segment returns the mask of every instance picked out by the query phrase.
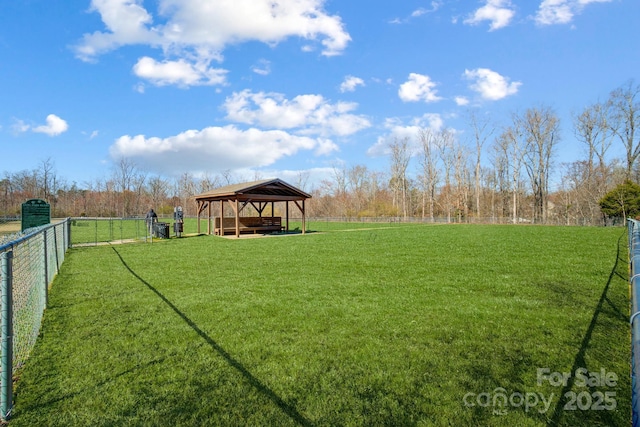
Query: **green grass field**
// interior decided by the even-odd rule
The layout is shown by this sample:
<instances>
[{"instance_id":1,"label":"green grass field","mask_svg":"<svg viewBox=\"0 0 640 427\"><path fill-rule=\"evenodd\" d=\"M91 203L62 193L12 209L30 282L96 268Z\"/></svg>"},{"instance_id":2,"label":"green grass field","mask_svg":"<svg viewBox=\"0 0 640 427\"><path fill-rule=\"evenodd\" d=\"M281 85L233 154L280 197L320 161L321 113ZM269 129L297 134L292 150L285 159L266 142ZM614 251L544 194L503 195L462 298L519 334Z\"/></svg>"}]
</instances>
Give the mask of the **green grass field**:
<instances>
[{"instance_id":1,"label":"green grass field","mask_svg":"<svg viewBox=\"0 0 640 427\"><path fill-rule=\"evenodd\" d=\"M386 425L452 426L492 425L499 426L621 426L630 424L629 313L626 231L620 228L578 228L521 226L409 225L346 226L322 233L241 240L202 236L132 244L71 249L51 291L40 338L18 381L12 426L251 425L381 426ZM608 381L594 381L604 371Z\"/></svg>"}]
</instances>

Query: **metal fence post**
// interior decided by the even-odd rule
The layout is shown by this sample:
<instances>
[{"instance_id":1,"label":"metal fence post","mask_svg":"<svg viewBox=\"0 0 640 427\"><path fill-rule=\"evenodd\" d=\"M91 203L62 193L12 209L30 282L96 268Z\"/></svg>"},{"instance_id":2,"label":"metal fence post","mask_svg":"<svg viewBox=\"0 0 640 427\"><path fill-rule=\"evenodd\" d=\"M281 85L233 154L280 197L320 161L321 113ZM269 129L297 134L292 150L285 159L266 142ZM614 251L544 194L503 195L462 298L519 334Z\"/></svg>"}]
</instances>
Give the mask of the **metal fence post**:
<instances>
[{"instance_id":1,"label":"metal fence post","mask_svg":"<svg viewBox=\"0 0 640 427\"><path fill-rule=\"evenodd\" d=\"M4 420L8 419L12 409L13 387L12 381L13 365L13 335L12 302L12 267L13 251L9 250L0 254L0 313L1 329L0 333L1 347L0 368L1 372L0 397L0 417Z\"/></svg>"},{"instance_id":2,"label":"metal fence post","mask_svg":"<svg viewBox=\"0 0 640 427\"><path fill-rule=\"evenodd\" d=\"M64 249L66 253L67 248L71 247L71 219L67 218L65 222L65 230L64 237L65 235L64 244Z\"/></svg>"},{"instance_id":3,"label":"metal fence post","mask_svg":"<svg viewBox=\"0 0 640 427\"><path fill-rule=\"evenodd\" d=\"M640 314L640 291L639 287L640 277L640 266L636 260L640 255L640 232L638 229L639 224L636 220L630 219L628 221L629 230L630 262L630 270L629 275L630 279L631 315L630 319L631 335L631 371L632 397L631 399L632 421L632 427L640 426L640 322L637 321Z\"/></svg>"},{"instance_id":4,"label":"metal fence post","mask_svg":"<svg viewBox=\"0 0 640 427\"><path fill-rule=\"evenodd\" d=\"M58 226L54 226L53 229L54 248L55 254L55 268L56 266L55 274L58 274L60 270L60 266L58 250L58 245L57 230Z\"/></svg>"},{"instance_id":5,"label":"metal fence post","mask_svg":"<svg viewBox=\"0 0 640 427\"><path fill-rule=\"evenodd\" d=\"M47 306L47 301L48 295L47 297L49 278L49 271L48 248L48 241L47 236L48 230L43 231L43 247L44 269L44 283L42 296L44 301L45 307Z\"/></svg>"}]
</instances>

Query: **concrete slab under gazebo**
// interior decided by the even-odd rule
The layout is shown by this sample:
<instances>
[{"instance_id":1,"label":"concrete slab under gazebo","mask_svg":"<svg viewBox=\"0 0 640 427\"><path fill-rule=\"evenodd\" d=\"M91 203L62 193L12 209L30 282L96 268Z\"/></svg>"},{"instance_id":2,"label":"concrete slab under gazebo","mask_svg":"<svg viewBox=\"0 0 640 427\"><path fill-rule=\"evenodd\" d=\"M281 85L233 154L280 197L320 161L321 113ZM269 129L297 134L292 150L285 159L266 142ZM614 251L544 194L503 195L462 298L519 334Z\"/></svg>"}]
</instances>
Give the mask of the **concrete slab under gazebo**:
<instances>
[{"instance_id":1,"label":"concrete slab under gazebo","mask_svg":"<svg viewBox=\"0 0 640 427\"><path fill-rule=\"evenodd\" d=\"M222 236L226 234L235 234L238 238L241 233L264 233L278 231L289 231L289 208L291 202L298 208L302 216L302 231L304 235L306 228L305 201L312 197L309 194L279 179L271 179L230 185L218 188L195 196L197 207L198 233L201 233L200 224L201 214L207 209L207 234L213 234ZM274 215L274 204L285 202L285 221L282 225L282 218ZM212 209L215 202L219 202L219 216L216 216L213 231L211 225ZM259 216L241 216L244 209L249 205L254 208ZM234 216L225 218L225 201L231 206ZM262 216L268 206L272 207L270 211L271 216Z\"/></svg>"}]
</instances>

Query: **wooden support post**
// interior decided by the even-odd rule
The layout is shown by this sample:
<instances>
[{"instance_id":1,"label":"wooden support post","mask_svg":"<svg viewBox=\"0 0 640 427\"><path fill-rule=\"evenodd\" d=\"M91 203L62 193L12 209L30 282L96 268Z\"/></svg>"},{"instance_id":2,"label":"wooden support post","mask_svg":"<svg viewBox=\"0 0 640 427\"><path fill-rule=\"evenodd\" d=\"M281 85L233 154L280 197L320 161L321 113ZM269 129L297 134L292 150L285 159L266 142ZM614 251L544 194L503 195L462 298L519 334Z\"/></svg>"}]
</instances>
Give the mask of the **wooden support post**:
<instances>
[{"instance_id":1,"label":"wooden support post","mask_svg":"<svg viewBox=\"0 0 640 427\"><path fill-rule=\"evenodd\" d=\"M289 201L286 201L286 229L285 227L286 232L289 232Z\"/></svg>"},{"instance_id":2,"label":"wooden support post","mask_svg":"<svg viewBox=\"0 0 640 427\"><path fill-rule=\"evenodd\" d=\"M208 211L207 230L207 235L210 235L211 233L211 217L212 207L212 203L210 200L208 203Z\"/></svg>"},{"instance_id":3,"label":"wooden support post","mask_svg":"<svg viewBox=\"0 0 640 427\"><path fill-rule=\"evenodd\" d=\"M198 202L197 205L197 233L200 234L200 215L201 211L200 206L200 202Z\"/></svg>"},{"instance_id":4,"label":"wooden support post","mask_svg":"<svg viewBox=\"0 0 640 427\"><path fill-rule=\"evenodd\" d=\"M305 205L305 201L303 198L302 203L302 234L305 234L306 232L306 222Z\"/></svg>"},{"instance_id":5,"label":"wooden support post","mask_svg":"<svg viewBox=\"0 0 640 427\"><path fill-rule=\"evenodd\" d=\"M240 213L239 206L239 202L237 198L236 197L235 204L235 219L236 233L236 237L238 238L240 237L240 233L239 214Z\"/></svg>"},{"instance_id":6,"label":"wooden support post","mask_svg":"<svg viewBox=\"0 0 640 427\"><path fill-rule=\"evenodd\" d=\"M220 221L219 234L220 236L224 236L224 222L223 224L224 216L224 200L220 200Z\"/></svg>"},{"instance_id":7,"label":"wooden support post","mask_svg":"<svg viewBox=\"0 0 640 427\"><path fill-rule=\"evenodd\" d=\"M306 226L305 209L305 201L306 200L302 199L302 205L299 204L298 201L294 201L294 202L302 214L302 234L305 234L306 230Z\"/></svg>"}]
</instances>

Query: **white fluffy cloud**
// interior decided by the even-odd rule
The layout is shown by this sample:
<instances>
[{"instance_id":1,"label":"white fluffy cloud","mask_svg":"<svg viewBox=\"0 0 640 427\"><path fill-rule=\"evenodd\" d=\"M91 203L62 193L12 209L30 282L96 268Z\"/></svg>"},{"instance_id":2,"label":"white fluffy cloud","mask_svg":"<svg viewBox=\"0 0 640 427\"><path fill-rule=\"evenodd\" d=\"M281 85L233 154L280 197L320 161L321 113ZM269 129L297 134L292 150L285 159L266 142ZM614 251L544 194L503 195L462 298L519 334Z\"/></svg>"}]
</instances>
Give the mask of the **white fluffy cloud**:
<instances>
[{"instance_id":1,"label":"white fluffy cloud","mask_svg":"<svg viewBox=\"0 0 640 427\"><path fill-rule=\"evenodd\" d=\"M219 51L229 44L253 40L271 44L277 43L289 37L295 36L310 40L320 39L323 46L323 54L329 56L341 53L351 39L338 16L328 16L323 9L324 0L222 0L214 2L204 2L200 0L160 0L160 10L163 15L170 15L169 21L163 28L164 36L173 43L194 46L202 45Z\"/></svg>"},{"instance_id":2,"label":"white fluffy cloud","mask_svg":"<svg viewBox=\"0 0 640 427\"><path fill-rule=\"evenodd\" d=\"M43 133L50 136L56 136L68 131L68 125L66 121L54 114L49 114L46 118L46 124L37 126L32 126L21 120L15 120L15 121L12 127L13 131L17 133L22 133L30 130L37 133Z\"/></svg>"},{"instance_id":3,"label":"white fluffy cloud","mask_svg":"<svg viewBox=\"0 0 640 427\"><path fill-rule=\"evenodd\" d=\"M389 143L396 139L400 140L406 138L409 140L412 149L417 149L417 137L421 129L430 129L436 131L442 130L444 122L440 114L428 113L420 117L414 118L408 124L397 118L388 118L385 122L385 127L388 132L384 135L379 137L374 145L367 150L367 155L374 157L389 155Z\"/></svg>"},{"instance_id":4,"label":"white fluffy cloud","mask_svg":"<svg viewBox=\"0 0 640 427\"><path fill-rule=\"evenodd\" d=\"M478 68L473 70L465 70L464 75L465 78L472 81L470 88L480 94L483 99L492 100L498 100L517 93L518 89L522 83L520 82L510 82L509 78L505 77L494 71L484 68Z\"/></svg>"},{"instance_id":5,"label":"white fluffy cloud","mask_svg":"<svg viewBox=\"0 0 640 427\"><path fill-rule=\"evenodd\" d=\"M357 104L353 103L341 102L331 104L320 95L300 95L290 100L285 98L283 94L260 92L256 93L246 90L234 94L227 98L223 107L227 112L227 119L240 123L275 129L292 129L301 134L314 134L327 136L334 135L343 136L350 135L371 126L369 120L362 116L350 113L357 108Z\"/></svg>"},{"instance_id":6,"label":"white fluffy cloud","mask_svg":"<svg viewBox=\"0 0 640 427\"><path fill-rule=\"evenodd\" d=\"M540 5L535 18L536 23L543 25L561 24L570 22L573 18L574 14L574 9L570 1L564 0L544 0Z\"/></svg>"},{"instance_id":7,"label":"white fluffy cloud","mask_svg":"<svg viewBox=\"0 0 640 427\"><path fill-rule=\"evenodd\" d=\"M258 62L251 67L252 71L257 74L264 76L269 75L271 72L271 62L265 59L260 59Z\"/></svg>"},{"instance_id":8,"label":"white fluffy cloud","mask_svg":"<svg viewBox=\"0 0 640 427\"><path fill-rule=\"evenodd\" d=\"M438 85L431 80L429 76L415 73L410 73L408 81L400 85L398 93L399 97L405 102L416 102L420 101L429 102L435 102L441 100L441 97L437 96L437 90L434 88Z\"/></svg>"},{"instance_id":9,"label":"white fluffy cloud","mask_svg":"<svg viewBox=\"0 0 640 427\"><path fill-rule=\"evenodd\" d=\"M109 148L112 158L131 158L141 165L153 170L169 173L179 173L185 170L200 171L254 168L268 166L285 156L291 156L301 150L315 150L316 154L323 154L333 148L330 141L302 136L297 136L281 130L269 130L265 131L253 128L244 130L231 125L222 127L210 127L200 130L189 130L168 138L123 135Z\"/></svg>"},{"instance_id":10,"label":"white fluffy cloud","mask_svg":"<svg viewBox=\"0 0 640 427\"><path fill-rule=\"evenodd\" d=\"M96 56L124 45L133 44L147 44L158 45L162 43L161 35L148 27L153 21L152 17L143 6L141 0L91 0L90 12L98 12L108 32L96 32L84 35L81 43L75 47L76 53L82 60L93 60Z\"/></svg>"},{"instance_id":11,"label":"white fluffy cloud","mask_svg":"<svg viewBox=\"0 0 640 427\"><path fill-rule=\"evenodd\" d=\"M322 54L328 56L340 54L351 40L339 16L328 15L323 9L325 0L220 0L212 3L199 0L159 0L158 16L154 17L145 7L142 0L92 0L90 10L99 13L106 29L85 35L75 48L78 57L87 61L95 60L97 56L125 45L146 45L162 49L168 61L150 63L148 59L139 67L153 68L152 75L161 74L161 78L156 80L168 84L174 80L180 84L186 84L191 81L212 83L219 80L210 77L210 72L219 77L220 70L209 69L211 60L221 60L225 46L248 41L256 41L274 45L290 37L299 37L313 42L319 41L322 46Z\"/></svg>"},{"instance_id":12,"label":"white fluffy cloud","mask_svg":"<svg viewBox=\"0 0 640 427\"><path fill-rule=\"evenodd\" d=\"M454 99L455 103L459 106L465 106L469 104L469 99L463 96L456 96Z\"/></svg>"},{"instance_id":13,"label":"white fluffy cloud","mask_svg":"<svg viewBox=\"0 0 640 427\"><path fill-rule=\"evenodd\" d=\"M465 24L475 25L488 20L490 23L490 31L496 30L505 27L510 24L511 20L516 15L510 0L486 0L486 4L475 11L471 16L464 20Z\"/></svg>"},{"instance_id":14,"label":"white fluffy cloud","mask_svg":"<svg viewBox=\"0 0 640 427\"><path fill-rule=\"evenodd\" d=\"M247 90L228 96L223 106L227 113L228 120L253 126L246 130L234 125L219 127L208 127L201 130L189 130L167 138L123 135L109 148L112 158L131 158L144 167L164 173L178 173L184 170L199 172L211 170L244 170L266 167L285 157L291 156L301 151L310 151L318 156L327 155L339 150L338 145L329 137L350 135L371 125L367 119L352 113L358 104L340 102L332 104L319 95L300 95L290 100L277 93L256 93Z\"/></svg>"},{"instance_id":15,"label":"white fluffy cloud","mask_svg":"<svg viewBox=\"0 0 640 427\"><path fill-rule=\"evenodd\" d=\"M225 83L227 70L210 68L207 62L202 62L194 64L182 59L175 61L171 61L167 60L160 62L146 56L139 59L133 68L134 73L139 77L146 79L157 86L172 85L177 85L183 87L197 85L216 85Z\"/></svg>"},{"instance_id":16,"label":"white fluffy cloud","mask_svg":"<svg viewBox=\"0 0 640 427\"><path fill-rule=\"evenodd\" d=\"M30 125L26 124L23 120L18 119L14 119L12 126L11 125L12 130L15 134L19 134L25 132L26 132L30 129Z\"/></svg>"},{"instance_id":17,"label":"white fluffy cloud","mask_svg":"<svg viewBox=\"0 0 640 427\"><path fill-rule=\"evenodd\" d=\"M340 90L342 93L347 92L353 92L359 86L363 86L365 85L364 81L360 78L353 76L348 75L350 76L346 76L344 81L342 82L340 86Z\"/></svg>"},{"instance_id":18,"label":"white fluffy cloud","mask_svg":"<svg viewBox=\"0 0 640 427\"><path fill-rule=\"evenodd\" d=\"M543 0L538 9L535 19L537 24L542 25L566 24L572 21L574 17L577 13L580 13L585 6L592 3L604 3L612 1L610 0Z\"/></svg>"}]
</instances>

